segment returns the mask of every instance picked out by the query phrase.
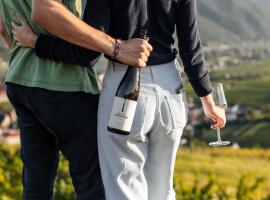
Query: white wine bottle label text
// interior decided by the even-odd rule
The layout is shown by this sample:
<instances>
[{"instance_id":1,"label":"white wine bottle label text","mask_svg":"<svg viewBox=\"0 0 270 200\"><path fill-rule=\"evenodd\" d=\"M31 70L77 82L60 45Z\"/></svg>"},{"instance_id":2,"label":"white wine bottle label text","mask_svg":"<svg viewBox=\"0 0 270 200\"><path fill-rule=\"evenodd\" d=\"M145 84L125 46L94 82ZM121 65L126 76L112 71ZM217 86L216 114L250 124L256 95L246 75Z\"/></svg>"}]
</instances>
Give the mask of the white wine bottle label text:
<instances>
[{"instance_id":1,"label":"white wine bottle label text","mask_svg":"<svg viewBox=\"0 0 270 200\"><path fill-rule=\"evenodd\" d=\"M137 101L134 101L118 97L115 97L113 106L109 122L109 127L123 131L130 132L134 117L137 105Z\"/></svg>"}]
</instances>

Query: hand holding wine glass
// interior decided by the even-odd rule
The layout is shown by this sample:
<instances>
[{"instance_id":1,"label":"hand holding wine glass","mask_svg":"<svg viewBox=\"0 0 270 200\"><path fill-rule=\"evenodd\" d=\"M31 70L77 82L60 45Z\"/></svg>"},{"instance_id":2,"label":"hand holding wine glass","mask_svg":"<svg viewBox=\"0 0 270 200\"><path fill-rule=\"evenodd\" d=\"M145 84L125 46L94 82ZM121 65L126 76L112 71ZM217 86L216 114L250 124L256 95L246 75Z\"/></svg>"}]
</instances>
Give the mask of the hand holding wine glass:
<instances>
[{"instance_id":1,"label":"hand holding wine glass","mask_svg":"<svg viewBox=\"0 0 270 200\"><path fill-rule=\"evenodd\" d=\"M217 129L218 140L217 142L213 142L208 145L212 146L223 146L228 145L231 143L227 141L224 142L221 140L220 129L225 127L226 121L225 110L227 107L227 103L224 92L223 85L220 83L213 85L213 93L205 97L202 97L201 99L203 106L205 115L213 121L215 123L210 127Z\"/></svg>"},{"instance_id":2,"label":"hand holding wine glass","mask_svg":"<svg viewBox=\"0 0 270 200\"><path fill-rule=\"evenodd\" d=\"M224 92L223 85L220 83L213 85L213 92L211 96L209 95L206 100L202 100L206 116L210 118L215 124L211 127L217 129L218 141L216 142L212 142L208 145L213 146L223 146L231 144L230 143L230 142L221 140L220 129L220 128L224 128L224 127L226 123L225 109L227 108L227 103Z\"/></svg>"},{"instance_id":3,"label":"hand holding wine glass","mask_svg":"<svg viewBox=\"0 0 270 200\"><path fill-rule=\"evenodd\" d=\"M202 103L205 116L213 121L214 124L210 127L213 128L224 128L224 127L226 123L225 111L222 109L216 106L212 96L212 94L207 95L209 96L201 97L201 101Z\"/></svg>"}]
</instances>

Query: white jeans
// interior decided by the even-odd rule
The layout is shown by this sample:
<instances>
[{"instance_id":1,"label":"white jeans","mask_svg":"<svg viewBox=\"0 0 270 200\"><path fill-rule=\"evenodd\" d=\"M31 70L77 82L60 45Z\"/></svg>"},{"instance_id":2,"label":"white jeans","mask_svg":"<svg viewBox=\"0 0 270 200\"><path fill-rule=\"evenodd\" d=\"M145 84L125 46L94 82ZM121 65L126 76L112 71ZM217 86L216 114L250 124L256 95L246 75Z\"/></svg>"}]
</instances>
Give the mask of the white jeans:
<instances>
[{"instance_id":1,"label":"white jeans","mask_svg":"<svg viewBox=\"0 0 270 200\"><path fill-rule=\"evenodd\" d=\"M98 131L99 155L102 174L107 200L174 200L176 199L173 187L173 176L175 160L183 129L186 124L187 120L186 97L183 89L179 90L179 86L182 85L175 61L157 66L150 66L141 70L141 89L137 107L130 135L126 136L109 132L107 128L117 88L127 69L127 65L109 63L103 85L103 89L100 98L98 118Z\"/></svg>"}]
</instances>

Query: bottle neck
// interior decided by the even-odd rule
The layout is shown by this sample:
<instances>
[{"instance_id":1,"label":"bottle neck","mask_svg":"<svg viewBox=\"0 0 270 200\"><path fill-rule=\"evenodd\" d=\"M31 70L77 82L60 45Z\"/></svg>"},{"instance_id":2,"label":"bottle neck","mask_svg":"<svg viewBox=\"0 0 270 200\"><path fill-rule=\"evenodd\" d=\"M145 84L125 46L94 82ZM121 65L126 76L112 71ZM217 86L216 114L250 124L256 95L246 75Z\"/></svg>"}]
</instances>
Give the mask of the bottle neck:
<instances>
[{"instance_id":1,"label":"bottle neck","mask_svg":"<svg viewBox=\"0 0 270 200\"><path fill-rule=\"evenodd\" d=\"M141 83L141 69L140 68L136 69L138 70L137 76L138 84L138 91L140 89Z\"/></svg>"}]
</instances>

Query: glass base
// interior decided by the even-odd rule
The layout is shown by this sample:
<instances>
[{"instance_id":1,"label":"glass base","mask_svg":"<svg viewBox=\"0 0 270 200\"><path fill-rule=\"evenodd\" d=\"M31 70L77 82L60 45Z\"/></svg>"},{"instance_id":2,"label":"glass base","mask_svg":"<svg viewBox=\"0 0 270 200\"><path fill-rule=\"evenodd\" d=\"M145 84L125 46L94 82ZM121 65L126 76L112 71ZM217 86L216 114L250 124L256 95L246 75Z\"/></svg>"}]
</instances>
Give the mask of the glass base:
<instances>
[{"instance_id":1,"label":"glass base","mask_svg":"<svg viewBox=\"0 0 270 200\"><path fill-rule=\"evenodd\" d=\"M216 141L218 142L213 142L209 143L209 145L214 147L225 146L230 145L230 142L228 141Z\"/></svg>"}]
</instances>

